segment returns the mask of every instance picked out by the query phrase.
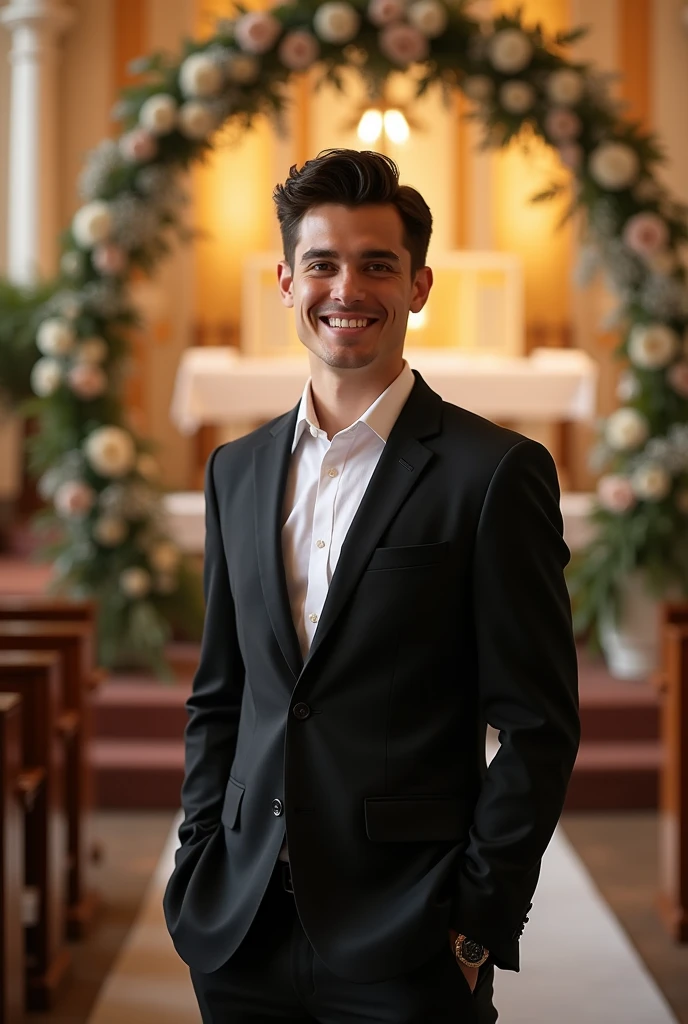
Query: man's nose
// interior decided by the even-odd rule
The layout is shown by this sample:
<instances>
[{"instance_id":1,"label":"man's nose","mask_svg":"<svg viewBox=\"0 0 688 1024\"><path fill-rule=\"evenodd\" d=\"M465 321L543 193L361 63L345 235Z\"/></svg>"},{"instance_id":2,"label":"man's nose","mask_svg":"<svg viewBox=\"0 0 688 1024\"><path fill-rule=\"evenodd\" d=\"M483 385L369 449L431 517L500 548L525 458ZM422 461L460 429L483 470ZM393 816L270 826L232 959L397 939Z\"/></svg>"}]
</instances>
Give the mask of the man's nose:
<instances>
[{"instance_id":1,"label":"man's nose","mask_svg":"<svg viewBox=\"0 0 688 1024\"><path fill-rule=\"evenodd\" d=\"M334 280L332 286L331 295L333 299L344 304L363 301L366 293L364 280L356 272L342 270Z\"/></svg>"}]
</instances>

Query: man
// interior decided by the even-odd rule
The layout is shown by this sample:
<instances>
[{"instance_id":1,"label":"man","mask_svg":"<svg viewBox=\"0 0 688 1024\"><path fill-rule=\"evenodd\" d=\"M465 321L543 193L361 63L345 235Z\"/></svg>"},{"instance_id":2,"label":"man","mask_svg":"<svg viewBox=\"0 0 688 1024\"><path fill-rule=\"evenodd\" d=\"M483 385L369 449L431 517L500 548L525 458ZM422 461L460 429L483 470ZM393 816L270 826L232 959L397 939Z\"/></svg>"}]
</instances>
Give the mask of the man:
<instances>
[{"instance_id":1,"label":"man","mask_svg":"<svg viewBox=\"0 0 688 1024\"><path fill-rule=\"evenodd\" d=\"M563 569L567 562L553 461L543 446L443 401L402 358L407 318L427 302L433 274L425 264L432 223L429 207L414 189L399 185L395 163L379 154L333 149L308 162L274 190L286 258L277 267L281 300L294 311L299 338L308 351L311 376L297 408L212 454L207 467L206 618L201 657L188 707L181 844L165 898L166 918L178 952L189 965L204 1022L288 1021L487 1024L497 1019L492 1000L493 965L518 971L518 946L545 849L559 817L579 738L576 660ZM500 748L488 770L485 763L485 721L499 730Z\"/></svg>"}]
</instances>

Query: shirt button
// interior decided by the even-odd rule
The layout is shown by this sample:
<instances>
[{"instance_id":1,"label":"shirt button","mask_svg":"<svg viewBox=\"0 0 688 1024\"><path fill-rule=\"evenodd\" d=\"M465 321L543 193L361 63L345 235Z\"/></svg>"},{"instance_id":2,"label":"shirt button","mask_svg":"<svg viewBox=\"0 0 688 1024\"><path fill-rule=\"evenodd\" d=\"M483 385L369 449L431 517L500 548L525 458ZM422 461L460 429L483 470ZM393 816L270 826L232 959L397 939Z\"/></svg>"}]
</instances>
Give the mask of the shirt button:
<instances>
[{"instance_id":1,"label":"shirt button","mask_svg":"<svg viewBox=\"0 0 688 1024\"><path fill-rule=\"evenodd\" d=\"M318 617L317 613L310 613L308 617L311 622L315 623L318 621Z\"/></svg>"},{"instance_id":2,"label":"shirt button","mask_svg":"<svg viewBox=\"0 0 688 1024\"><path fill-rule=\"evenodd\" d=\"M325 541L321 539L320 539L316 541L316 546L320 549L321 549L325 547Z\"/></svg>"},{"instance_id":3,"label":"shirt button","mask_svg":"<svg viewBox=\"0 0 688 1024\"><path fill-rule=\"evenodd\" d=\"M318 428L311 424L309 428L310 432L310 433L313 437L317 437L318 435Z\"/></svg>"},{"instance_id":4,"label":"shirt button","mask_svg":"<svg viewBox=\"0 0 688 1024\"><path fill-rule=\"evenodd\" d=\"M306 703L300 702L293 706L292 712L295 717L300 720L305 720L311 715L311 709Z\"/></svg>"},{"instance_id":5,"label":"shirt button","mask_svg":"<svg viewBox=\"0 0 688 1024\"><path fill-rule=\"evenodd\" d=\"M338 471L337 469L333 467L328 471L328 475L333 478L337 476L338 475Z\"/></svg>"},{"instance_id":6,"label":"shirt button","mask_svg":"<svg viewBox=\"0 0 688 1024\"><path fill-rule=\"evenodd\" d=\"M283 812L283 805L280 799L277 798L272 801L272 809L273 813L276 817L280 816Z\"/></svg>"}]
</instances>

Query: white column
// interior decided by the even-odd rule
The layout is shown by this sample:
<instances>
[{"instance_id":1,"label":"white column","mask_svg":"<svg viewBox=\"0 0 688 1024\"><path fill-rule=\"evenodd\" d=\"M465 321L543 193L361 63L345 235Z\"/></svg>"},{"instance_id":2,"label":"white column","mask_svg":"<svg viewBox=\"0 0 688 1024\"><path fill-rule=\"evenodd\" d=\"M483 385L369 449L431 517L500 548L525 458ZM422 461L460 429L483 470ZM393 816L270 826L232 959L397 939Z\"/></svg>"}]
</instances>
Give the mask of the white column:
<instances>
[{"instance_id":1,"label":"white column","mask_svg":"<svg viewBox=\"0 0 688 1024\"><path fill-rule=\"evenodd\" d=\"M58 248L57 183L57 128L59 109L57 101L57 49L59 37L72 22L75 12L58 0L13 0L0 11L0 20L12 35L9 145L7 270L9 278L16 283L28 285L55 272Z\"/></svg>"}]
</instances>

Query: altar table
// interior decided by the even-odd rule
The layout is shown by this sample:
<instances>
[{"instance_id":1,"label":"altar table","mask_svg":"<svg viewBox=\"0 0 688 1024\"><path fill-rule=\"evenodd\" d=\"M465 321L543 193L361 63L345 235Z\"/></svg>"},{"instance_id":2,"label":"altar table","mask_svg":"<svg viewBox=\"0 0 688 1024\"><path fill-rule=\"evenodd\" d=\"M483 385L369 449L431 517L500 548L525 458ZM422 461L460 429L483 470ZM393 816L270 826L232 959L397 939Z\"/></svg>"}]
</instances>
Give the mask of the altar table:
<instances>
[{"instance_id":1,"label":"altar table","mask_svg":"<svg viewBox=\"0 0 688 1024\"><path fill-rule=\"evenodd\" d=\"M405 355L411 367L418 370L429 385L447 401L503 423L519 420L549 422L592 420L596 406L597 367L593 360L581 350L540 348L527 357L502 357L464 354L442 349L406 349ZM297 403L309 373L306 354L266 358L244 356L232 349L220 347L194 347L184 351L178 369L170 413L172 421L183 434L194 434L201 426L265 421L285 412Z\"/></svg>"}]
</instances>

